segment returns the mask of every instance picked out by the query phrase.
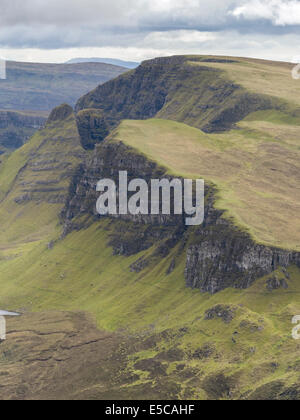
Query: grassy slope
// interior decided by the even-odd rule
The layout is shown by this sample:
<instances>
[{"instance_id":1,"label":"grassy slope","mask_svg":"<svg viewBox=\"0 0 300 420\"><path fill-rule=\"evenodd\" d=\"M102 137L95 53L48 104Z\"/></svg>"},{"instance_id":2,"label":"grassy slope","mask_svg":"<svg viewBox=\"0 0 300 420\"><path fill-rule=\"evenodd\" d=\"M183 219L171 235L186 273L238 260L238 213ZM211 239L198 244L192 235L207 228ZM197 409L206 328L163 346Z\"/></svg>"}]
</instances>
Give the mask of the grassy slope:
<instances>
[{"instance_id":1,"label":"grassy slope","mask_svg":"<svg viewBox=\"0 0 300 420\"><path fill-rule=\"evenodd\" d=\"M0 155L3 153L10 153L25 144L27 140L31 138L40 126L41 127L45 122L48 115L48 111L4 111L0 110Z\"/></svg>"},{"instance_id":2,"label":"grassy slope","mask_svg":"<svg viewBox=\"0 0 300 420\"><path fill-rule=\"evenodd\" d=\"M291 71L294 65L289 63L267 61L261 60L242 58L233 58L235 62L221 63L204 62L202 63L196 62L191 59L191 63L194 65L207 67L207 66L224 71L227 77L245 88L249 91L260 94L264 94L278 98L288 103L298 106L300 105L300 85L299 80L293 79ZM206 57L208 60L214 57Z\"/></svg>"},{"instance_id":3,"label":"grassy slope","mask_svg":"<svg viewBox=\"0 0 300 420\"><path fill-rule=\"evenodd\" d=\"M160 381L160 373L155 379L147 377L147 369L142 372L134 367L136 361L157 358L170 373L165 390L174 382L181 385L178 396L208 398L202 390L204 378L212 378L221 373L234 378L233 397L239 398L243 393L275 380L282 380L287 385L296 384L298 379L297 366L299 344L291 338L291 318L300 311L299 298L300 271L294 268L290 270L291 277L289 290L269 293L266 289L266 279L261 279L248 291L227 290L214 296L206 295L185 288L183 278L184 260L179 261L175 271L167 277L165 273L177 249L166 260L158 260L140 274L132 273L129 267L139 256L129 258L112 256L112 251L107 245L109 230L108 222L104 221L79 232L74 232L49 251L45 240L25 244L2 251L0 260L1 274L1 292L0 307L11 308L25 308L30 311L61 310L84 310L94 314L101 328L112 331L122 329L128 337L128 330L137 343L144 337L153 337L153 344L145 351L140 351L128 360L128 370L137 374L136 384L153 385ZM204 320L205 311L218 304L229 305L235 312L234 320L227 325L220 319L209 321ZM201 359L193 356L196 351L208 345L213 347L213 353ZM194 371L192 377L181 377L175 369L177 365L182 365L185 371ZM182 351L180 357L161 357L161 352ZM222 392L214 385L215 392Z\"/></svg>"},{"instance_id":4,"label":"grassy slope","mask_svg":"<svg viewBox=\"0 0 300 420\"><path fill-rule=\"evenodd\" d=\"M59 204L48 205L42 193L41 200L16 205L14 200L21 192L20 171L38 148L39 154L53 153L50 139L57 138L55 149L60 153L69 152L64 148L57 150L59 137L76 138L76 129L72 118L56 130L52 127L37 135L25 146L10 157L0 168L1 201L0 206L0 290L0 308L33 311L65 310L88 311L96 317L99 327L113 331L120 330L136 344L147 340L148 344L136 349L135 353L128 355L126 373L129 379L122 387L121 397L149 396L157 399L161 396L205 398L237 398L250 396L252 390L259 389L259 395L276 399L279 380L289 387L299 383L299 343L291 338L291 318L300 312L300 271L294 267L290 268L289 290L266 291L266 279L260 279L247 291L229 289L213 296L184 288L184 258L177 260L175 271L167 277L166 272L177 249L164 259L157 259L141 273L132 273L129 266L144 254L152 253L153 249L130 258L112 255L112 250L107 244L111 229L109 221L104 220L56 242L53 249L48 249L48 243L59 238L62 229L58 224ZM180 138L190 143L193 155L195 144L216 157L221 150L229 150L250 158L262 140L253 131L253 124L270 133L279 120L285 131L285 116L265 115L261 116L253 116L243 123L239 140L248 144L236 145L238 138L232 139L230 134L224 134L221 140L216 134L211 138L196 130L172 122L154 121L124 123L122 137L129 131L132 141L140 139L145 124L159 137L167 125L167 138L172 144L168 156L162 154L159 159L165 164L170 157L176 160L182 149L180 143L173 143ZM205 320L205 311L218 304L229 306L235 315L228 325L221 319ZM296 136L291 125L291 138L279 143L287 149L295 147ZM83 383L88 396L93 386L93 397L104 395L94 389L95 379ZM21 172L22 182L32 182L33 172L27 167ZM187 170L177 166L172 169L198 176L198 165L194 173L191 163ZM143 150L148 155L153 149L147 149L153 140L145 136ZM4 357L0 361L0 371L6 371L10 360ZM259 387L275 382L275 386L269 385L262 389ZM232 153L228 153L229 165ZM152 365L159 367L153 372Z\"/></svg>"},{"instance_id":5,"label":"grassy slope","mask_svg":"<svg viewBox=\"0 0 300 420\"><path fill-rule=\"evenodd\" d=\"M174 397L217 398L229 398L223 388L218 386L220 375L224 374L232 392L231 398L236 398L268 382L283 380L286 386L297 383L297 361L298 343L291 338L291 317L299 313L300 273L295 267L290 270L291 277L289 290L269 293L266 289L266 279L261 279L248 291L227 290L214 296L204 295L194 290L186 289L184 283L184 257L178 261L175 271L169 277L165 274L177 250L176 248L166 259L157 259L141 273L132 273L129 266L145 253L128 258L112 255L112 250L107 244L110 232L110 222L104 220L78 232L74 232L56 243L52 250L47 247L48 241L58 239L61 229L57 223L60 205L50 206L45 203L29 203L16 206L12 200L18 193L14 192L1 203L0 219L4 220L3 211L8 205L12 216L8 223L2 223L0 259L0 286L1 290L0 307L42 312L49 310L83 310L94 314L100 328L113 331L121 329L128 339L128 332L137 344L148 338L152 344L142 347L128 356L126 372L136 375L134 381L123 384L120 396L134 398L138 391L157 399L163 392ZM227 325L220 319L209 321L204 319L205 311L218 304L229 305L235 313L233 321ZM20 168L25 162L21 160L39 138L35 137L26 148L12 154L9 167L15 167L15 161ZM153 373L151 367L154 362L168 373L167 377L161 374L161 368ZM213 349L204 358L194 355L202 352L207 348ZM4 360L0 366L5 369L8 360ZM22 229L24 224L31 227L30 231ZM50 150L46 142L44 153ZM84 386L87 393L89 379ZM16 235L12 239L11 232Z\"/></svg>"}]
</instances>

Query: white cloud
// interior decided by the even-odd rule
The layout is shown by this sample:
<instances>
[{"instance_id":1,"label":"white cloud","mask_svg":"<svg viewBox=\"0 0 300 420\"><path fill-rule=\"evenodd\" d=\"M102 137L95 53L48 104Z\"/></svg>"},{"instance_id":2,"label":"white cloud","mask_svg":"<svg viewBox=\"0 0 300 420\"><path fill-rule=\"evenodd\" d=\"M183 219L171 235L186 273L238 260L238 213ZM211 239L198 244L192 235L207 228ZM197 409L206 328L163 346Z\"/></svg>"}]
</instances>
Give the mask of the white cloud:
<instances>
[{"instance_id":1,"label":"white cloud","mask_svg":"<svg viewBox=\"0 0 300 420\"><path fill-rule=\"evenodd\" d=\"M143 40L143 44L152 46L158 48L173 48L185 46L191 48L200 47L210 41L213 41L217 39L218 35L217 33L209 32L202 32L194 30L178 30L174 31L158 32L153 32L147 35Z\"/></svg>"},{"instance_id":2,"label":"white cloud","mask_svg":"<svg viewBox=\"0 0 300 420\"><path fill-rule=\"evenodd\" d=\"M271 21L275 25L279 26L294 25L300 25L300 2L296 0L251 0L246 2L242 6L236 7L230 14L238 18L243 18L247 20L251 20L264 19Z\"/></svg>"},{"instance_id":3,"label":"white cloud","mask_svg":"<svg viewBox=\"0 0 300 420\"><path fill-rule=\"evenodd\" d=\"M253 57L258 58L276 60L291 61L295 55L300 54L300 35L275 35L271 37L268 35L252 34L249 38L249 34L239 34L234 31L227 31L216 33L209 39L205 39L199 34L201 42L189 42L189 36L195 36L194 31L185 34L180 42L178 37L182 36L181 31L172 31L163 33L163 39L156 33L142 37L132 42L130 46L123 46L83 47L78 48L42 49L23 48L17 49L0 49L0 55L8 59L13 60L43 62L64 62L72 58L81 57L105 57L118 58L126 60L140 61L160 56L166 56L178 54L212 54L219 55ZM216 38L212 39L214 35Z\"/></svg>"},{"instance_id":4,"label":"white cloud","mask_svg":"<svg viewBox=\"0 0 300 420\"><path fill-rule=\"evenodd\" d=\"M136 0L0 0L0 48L5 49L3 55L7 55L11 58L39 61L63 61L72 57L107 56L139 60L161 55L182 54L215 54L253 56L264 58L286 59L298 54L300 27L300 0Z\"/></svg>"}]
</instances>

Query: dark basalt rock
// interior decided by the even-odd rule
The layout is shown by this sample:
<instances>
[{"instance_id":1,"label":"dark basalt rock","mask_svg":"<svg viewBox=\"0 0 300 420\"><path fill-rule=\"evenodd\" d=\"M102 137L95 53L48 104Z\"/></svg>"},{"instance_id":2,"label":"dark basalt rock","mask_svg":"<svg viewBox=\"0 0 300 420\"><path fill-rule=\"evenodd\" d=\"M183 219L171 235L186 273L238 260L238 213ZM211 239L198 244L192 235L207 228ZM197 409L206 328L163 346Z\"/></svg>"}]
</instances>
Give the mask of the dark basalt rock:
<instances>
[{"instance_id":1,"label":"dark basalt rock","mask_svg":"<svg viewBox=\"0 0 300 420\"><path fill-rule=\"evenodd\" d=\"M142 257L139 259L134 263L130 266L130 270L133 272L137 272L138 273L142 271L149 265L149 261L146 259Z\"/></svg>"},{"instance_id":2,"label":"dark basalt rock","mask_svg":"<svg viewBox=\"0 0 300 420\"><path fill-rule=\"evenodd\" d=\"M225 305L218 305L206 311L204 320L205 319L206 321L220 318L225 323L230 323L234 318L236 308L232 308L231 306Z\"/></svg>"},{"instance_id":3,"label":"dark basalt rock","mask_svg":"<svg viewBox=\"0 0 300 420\"><path fill-rule=\"evenodd\" d=\"M106 138L109 133L109 128L105 118L100 110L94 109L88 109L82 111L78 113L76 117L78 129L79 134L81 139L81 143L84 149L89 150L94 149L95 145L102 142Z\"/></svg>"},{"instance_id":4,"label":"dark basalt rock","mask_svg":"<svg viewBox=\"0 0 300 420\"><path fill-rule=\"evenodd\" d=\"M169 267L166 273L168 275L169 275L175 270L176 266L176 260L177 259L173 258Z\"/></svg>"},{"instance_id":5,"label":"dark basalt rock","mask_svg":"<svg viewBox=\"0 0 300 420\"><path fill-rule=\"evenodd\" d=\"M216 351L216 350L213 344L207 343L202 347L198 349L193 353L191 357L194 359L205 360L203 359L208 359L213 356Z\"/></svg>"},{"instance_id":6,"label":"dark basalt rock","mask_svg":"<svg viewBox=\"0 0 300 420\"><path fill-rule=\"evenodd\" d=\"M283 279L280 279L276 276L274 276L267 280L267 289L270 291L281 289L288 289L288 284L286 280L282 278Z\"/></svg>"}]
</instances>

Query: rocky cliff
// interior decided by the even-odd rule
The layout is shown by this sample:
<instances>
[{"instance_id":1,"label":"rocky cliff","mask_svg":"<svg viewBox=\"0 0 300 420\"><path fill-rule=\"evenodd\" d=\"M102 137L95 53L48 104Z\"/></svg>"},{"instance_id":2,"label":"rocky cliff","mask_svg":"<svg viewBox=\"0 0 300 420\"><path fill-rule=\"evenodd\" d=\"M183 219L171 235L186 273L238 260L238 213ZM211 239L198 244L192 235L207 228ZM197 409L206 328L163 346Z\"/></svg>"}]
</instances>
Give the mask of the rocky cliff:
<instances>
[{"instance_id":1,"label":"rocky cliff","mask_svg":"<svg viewBox=\"0 0 300 420\"><path fill-rule=\"evenodd\" d=\"M247 233L241 232L228 221L222 217L222 212L214 208L214 188L206 186L206 197L205 220L201 227L193 228L186 227L182 216L116 216L113 222L115 230L111 237L111 244L116 254L134 255L154 245L158 248L153 253L165 258L175 246L180 244L178 258L184 252L186 260L185 277L187 287L198 288L203 292L215 293L229 287L242 288L249 288L256 279L272 273L280 267L284 268L296 263L300 268L300 254L256 244ZM81 216L89 215L97 219L96 208L96 202L99 195L96 191L96 185L99 180L107 177L113 179L118 183L119 171L127 170L129 179L142 178L149 184L151 178L161 178L166 176L166 171L155 163L148 160L142 155L120 142L105 140L78 169L70 188L66 205L61 215L65 226L65 235L74 229L80 229L82 225ZM132 268L140 271L147 265L147 261L138 261Z\"/></svg>"},{"instance_id":2,"label":"rocky cliff","mask_svg":"<svg viewBox=\"0 0 300 420\"><path fill-rule=\"evenodd\" d=\"M178 56L174 57L160 58L144 62L138 68L100 86L90 93L82 97L76 105L76 111L93 108L101 110L109 126L114 128L122 119L146 119L154 116L183 122L207 132L215 132L227 130L250 113L255 111L269 109L277 105L271 97L250 93L237 84L227 79L221 71L204 65L207 59L203 57Z\"/></svg>"}]
</instances>

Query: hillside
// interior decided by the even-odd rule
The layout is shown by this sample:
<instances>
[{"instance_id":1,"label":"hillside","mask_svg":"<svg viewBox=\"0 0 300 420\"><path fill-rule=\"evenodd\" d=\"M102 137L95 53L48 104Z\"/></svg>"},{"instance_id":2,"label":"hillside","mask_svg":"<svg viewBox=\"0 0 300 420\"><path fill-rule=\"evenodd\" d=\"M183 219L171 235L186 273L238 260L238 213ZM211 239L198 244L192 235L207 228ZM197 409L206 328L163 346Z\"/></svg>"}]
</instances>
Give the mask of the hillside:
<instances>
[{"instance_id":1,"label":"hillside","mask_svg":"<svg viewBox=\"0 0 300 420\"><path fill-rule=\"evenodd\" d=\"M33 399L45 396L76 399L179 399L265 399L300 400L299 377L299 342L291 338L292 317L300 313L300 255L298 251L296 207L299 201L296 193L292 193L299 176L297 102L288 102L286 94L278 96L252 91L231 79L226 72L213 68L219 58L193 57L198 62L206 61L204 71L201 64L190 64L191 56L148 61L136 70L107 83L78 101L76 116L67 104L54 109L45 127L0 165L0 308L22 312L23 317L9 321L8 341L0 344L0 385L9 384L0 396ZM203 226L187 229L180 219L148 217L100 218L95 215L96 181L107 176L116 180L120 170L127 170L131 178L142 177L148 182L151 178L168 174L202 176L207 180L205 222ZM34 386L32 390L25 387L23 381L29 374ZM276 67L276 63L262 62L263 66ZM221 65L233 65L232 60L226 59ZM284 64L283 79L289 76ZM103 140L106 129L112 132Z\"/></svg>"}]
</instances>

